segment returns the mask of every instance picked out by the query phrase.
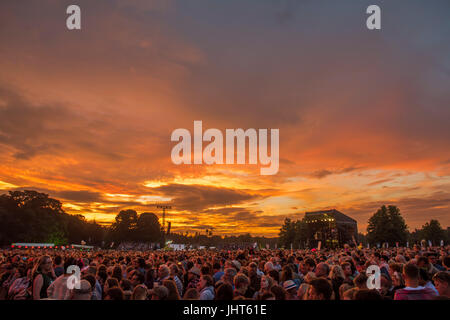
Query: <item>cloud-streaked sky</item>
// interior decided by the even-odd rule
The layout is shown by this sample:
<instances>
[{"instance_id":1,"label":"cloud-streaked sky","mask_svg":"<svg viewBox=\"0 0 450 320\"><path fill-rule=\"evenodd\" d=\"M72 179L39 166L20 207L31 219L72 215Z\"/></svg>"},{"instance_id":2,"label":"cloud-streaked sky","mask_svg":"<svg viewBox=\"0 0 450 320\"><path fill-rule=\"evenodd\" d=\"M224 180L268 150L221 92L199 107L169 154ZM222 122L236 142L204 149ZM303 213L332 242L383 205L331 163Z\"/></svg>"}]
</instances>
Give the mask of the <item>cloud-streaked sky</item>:
<instances>
[{"instance_id":1,"label":"cloud-streaked sky","mask_svg":"<svg viewBox=\"0 0 450 320\"><path fill-rule=\"evenodd\" d=\"M224 1L120 0L33 0L27 1L1 0L0 5L0 192L25 188L43 191L62 201L67 212L109 223L121 209L129 208L161 214L152 204L170 200L173 206L167 217L174 231L203 231L207 228L218 234L250 233L275 236L285 217L302 218L305 211L335 208L357 220L360 231L365 231L368 218L383 204L398 204L411 230L437 218L445 228L450 224L450 4L447 0L350 1L230 0ZM277 175L261 176L256 165L174 165L171 161L171 134L174 129L186 128L193 132L193 120L203 120L203 128L280 128L280 168ZM382 31L369 31L365 26L366 7L378 3L382 9ZM75 3L82 9L82 31L67 31L65 24L67 6Z\"/></svg>"}]
</instances>

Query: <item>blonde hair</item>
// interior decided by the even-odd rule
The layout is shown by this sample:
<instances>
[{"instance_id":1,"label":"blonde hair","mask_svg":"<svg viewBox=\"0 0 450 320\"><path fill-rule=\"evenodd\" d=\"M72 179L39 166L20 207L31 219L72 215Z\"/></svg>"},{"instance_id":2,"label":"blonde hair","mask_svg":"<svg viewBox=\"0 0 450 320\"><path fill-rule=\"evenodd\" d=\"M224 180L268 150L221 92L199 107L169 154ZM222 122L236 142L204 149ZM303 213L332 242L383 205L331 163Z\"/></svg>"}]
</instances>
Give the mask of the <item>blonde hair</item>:
<instances>
[{"instance_id":1,"label":"blonde hair","mask_svg":"<svg viewBox=\"0 0 450 320\"><path fill-rule=\"evenodd\" d=\"M331 279L335 279L340 278L345 279L345 275L342 268L338 265L334 265L331 269L330 273L329 274L329 278Z\"/></svg>"},{"instance_id":2,"label":"blonde hair","mask_svg":"<svg viewBox=\"0 0 450 320\"><path fill-rule=\"evenodd\" d=\"M315 272L308 272L305 276L304 278L307 283L308 283L313 280L317 278L316 277L314 273Z\"/></svg>"}]
</instances>

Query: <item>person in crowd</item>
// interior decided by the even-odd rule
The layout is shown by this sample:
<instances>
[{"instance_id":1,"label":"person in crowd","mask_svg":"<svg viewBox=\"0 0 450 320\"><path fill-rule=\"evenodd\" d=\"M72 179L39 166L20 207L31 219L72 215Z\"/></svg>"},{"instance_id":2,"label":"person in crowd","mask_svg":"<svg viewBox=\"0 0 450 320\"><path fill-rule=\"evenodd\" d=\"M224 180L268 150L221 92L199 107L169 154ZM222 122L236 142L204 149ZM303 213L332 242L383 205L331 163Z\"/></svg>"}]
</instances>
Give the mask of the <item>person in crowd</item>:
<instances>
[{"instance_id":1,"label":"person in crowd","mask_svg":"<svg viewBox=\"0 0 450 320\"><path fill-rule=\"evenodd\" d=\"M235 269L233 268L227 268L224 270L224 274L219 282L222 283L227 283L231 285L234 291L234 277L235 277L237 273Z\"/></svg>"},{"instance_id":2,"label":"person in crowd","mask_svg":"<svg viewBox=\"0 0 450 320\"><path fill-rule=\"evenodd\" d=\"M238 273L234 278L234 297L238 296L242 296L245 297L250 283L248 278L245 274L241 273Z\"/></svg>"},{"instance_id":3,"label":"person in crowd","mask_svg":"<svg viewBox=\"0 0 450 320\"><path fill-rule=\"evenodd\" d=\"M439 294L434 285L428 272L423 268L419 268L419 285L425 287L425 288L429 288L434 291L436 295L440 295Z\"/></svg>"},{"instance_id":4,"label":"person in crowd","mask_svg":"<svg viewBox=\"0 0 450 320\"><path fill-rule=\"evenodd\" d=\"M253 298L257 300L261 299L262 295L263 295L266 293L270 292L271 287L274 285L273 279L271 277L263 275L261 278L260 289L260 290L255 293L253 297Z\"/></svg>"},{"instance_id":5,"label":"person in crowd","mask_svg":"<svg viewBox=\"0 0 450 320\"><path fill-rule=\"evenodd\" d=\"M207 275L202 275L199 282L198 283L197 289L200 295L199 299L202 300L214 300L215 294L214 289L214 285L213 287L214 281L210 274L205 274Z\"/></svg>"},{"instance_id":6,"label":"person in crowd","mask_svg":"<svg viewBox=\"0 0 450 320\"><path fill-rule=\"evenodd\" d=\"M442 271L437 273L433 276L433 280L440 297L441 296L450 298L450 273L447 271Z\"/></svg>"},{"instance_id":7,"label":"person in crowd","mask_svg":"<svg viewBox=\"0 0 450 320\"><path fill-rule=\"evenodd\" d=\"M117 265L113 267L111 277L114 278L120 283L123 277L123 273L122 268L118 265Z\"/></svg>"},{"instance_id":8,"label":"person in crowd","mask_svg":"<svg viewBox=\"0 0 450 320\"><path fill-rule=\"evenodd\" d=\"M169 269L170 269L170 278L174 280L176 284L179 295L182 296L183 294L183 284L179 277L179 274L180 272L178 267L175 263L171 265Z\"/></svg>"},{"instance_id":9,"label":"person in crowd","mask_svg":"<svg viewBox=\"0 0 450 320\"><path fill-rule=\"evenodd\" d=\"M124 299L126 300L130 300L133 290L134 287L131 281L127 279L122 279L120 283L120 287L122 290L124 295Z\"/></svg>"},{"instance_id":10,"label":"person in crowd","mask_svg":"<svg viewBox=\"0 0 450 320\"><path fill-rule=\"evenodd\" d=\"M444 257L443 260L443 266L447 272L450 272L450 255L448 255Z\"/></svg>"},{"instance_id":11,"label":"person in crowd","mask_svg":"<svg viewBox=\"0 0 450 320\"><path fill-rule=\"evenodd\" d=\"M233 299L233 287L228 283L223 283L217 288L215 300L226 301L234 300Z\"/></svg>"},{"instance_id":12,"label":"person in crowd","mask_svg":"<svg viewBox=\"0 0 450 320\"><path fill-rule=\"evenodd\" d=\"M162 285L158 285L152 289L150 293L151 297L151 300L168 300L169 294L169 289L166 287Z\"/></svg>"},{"instance_id":13,"label":"person in crowd","mask_svg":"<svg viewBox=\"0 0 450 320\"><path fill-rule=\"evenodd\" d=\"M52 260L50 256L44 255L39 258L32 271L32 290L33 300L38 300L48 298L47 290L55 278L52 266Z\"/></svg>"},{"instance_id":14,"label":"person in crowd","mask_svg":"<svg viewBox=\"0 0 450 320\"><path fill-rule=\"evenodd\" d=\"M287 298L287 293L285 289L284 291L284 288L278 285L275 285L271 287L270 291L274 294L275 298L275 300L286 300Z\"/></svg>"},{"instance_id":15,"label":"person in crowd","mask_svg":"<svg viewBox=\"0 0 450 320\"><path fill-rule=\"evenodd\" d=\"M30 298L30 293L29 295L28 289L31 284L31 280L28 275L27 269L25 265L19 265L16 271L16 276L14 281L9 288L7 296L7 300L26 300Z\"/></svg>"},{"instance_id":16,"label":"person in crowd","mask_svg":"<svg viewBox=\"0 0 450 320\"><path fill-rule=\"evenodd\" d=\"M355 287L357 287L359 289L367 289L367 284L368 276L364 273L362 273L360 274L354 278L354 282L353 280Z\"/></svg>"},{"instance_id":17,"label":"person in crowd","mask_svg":"<svg viewBox=\"0 0 450 320\"><path fill-rule=\"evenodd\" d=\"M381 294L375 289L358 289L355 294L354 296L354 300L383 300L383 298Z\"/></svg>"},{"instance_id":18,"label":"person in crowd","mask_svg":"<svg viewBox=\"0 0 450 320\"><path fill-rule=\"evenodd\" d=\"M351 284L353 284L354 277L353 274L351 264L348 262L343 262L341 266L345 277L344 282Z\"/></svg>"},{"instance_id":19,"label":"person in crowd","mask_svg":"<svg viewBox=\"0 0 450 320\"><path fill-rule=\"evenodd\" d=\"M200 279L201 274L201 270L196 266L193 266L188 272L188 283L186 287L187 289L192 288L197 288L198 283Z\"/></svg>"},{"instance_id":20,"label":"person in crowd","mask_svg":"<svg viewBox=\"0 0 450 320\"><path fill-rule=\"evenodd\" d=\"M91 287L91 300L101 300L102 298L101 294L100 292L96 290L96 286L97 282L96 278L91 274L88 274L84 276L83 279L88 281L90 283Z\"/></svg>"},{"instance_id":21,"label":"person in crowd","mask_svg":"<svg viewBox=\"0 0 450 320\"><path fill-rule=\"evenodd\" d=\"M116 286L109 289L105 292L105 295L104 300L125 300L125 298L122 289L117 286Z\"/></svg>"},{"instance_id":22,"label":"person in crowd","mask_svg":"<svg viewBox=\"0 0 450 320\"><path fill-rule=\"evenodd\" d=\"M429 258L425 256L420 256L417 260L417 265L420 269L421 268L425 269L426 272L432 276L439 271L431 262L430 264Z\"/></svg>"},{"instance_id":23,"label":"person in crowd","mask_svg":"<svg viewBox=\"0 0 450 320\"><path fill-rule=\"evenodd\" d=\"M341 300L354 300L356 294L359 290L358 288L354 287L343 292L342 297L344 298Z\"/></svg>"},{"instance_id":24,"label":"person in crowd","mask_svg":"<svg viewBox=\"0 0 450 320\"><path fill-rule=\"evenodd\" d=\"M344 283L345 276L341 266L337 265L334 265L331 269L330 273L329 273L328 277L331 281L332 286L335 298L335 300L340 300L340 289L339 291L340 286Z\"/></svg>"},{"instance_id":25,"label":"person in crowd","mask_svg":"<svg viewBox=\"0 0 450 320\"><path fill-rule=\"evenodd\" d=\"M164 264L158 268L158 278L157 282L160 284L162 284L162 282L170 277L170 270L168 266Z\"/></svg>"},{"instance_id":26,"label":"person in crowd","mask_svg":"<svg viewBox=\"0 0 450 320\"><path fill-rule=\"evenodd\" d=\"M322 262L318 263L315 270L315 274L317 278L322 278L327 279L328 275L329 277L329 271L330 273L329 267L326 263Z\"/></svg>"},{"instance_id":27,"label":"person in crowd","mask_svg":"<svg viewBox=\"0 0 450 320\"><path fill-rule=\"evenodd\" d=\"M168 289L169 290L169 294L168 295L167 300L179 300L181 299L175 281L170 279L168 279L163 281L162 285Z\"/></svg>"},{"instance_id":28,"label":"person in crowd","mask_svg":"<svg viewBox=\"0 0 450 320\"><path fill-rule=\"evenodd\" d=\"M56 255L54 259L54 272L56 277L58 277L64 274L65 271L64 266L64 262L61 256L60 255Z\"/></svg>"},{"instance_id":29,"label":"person in crowd","mask_svg":"<svg viewBox=\"0 0 450 320\"><path fill-rule=\"evenodd\" d=\"M145 282L145 276L140 271L136 270L135 271L132 275L130 280L130 284L134 287Z\"/></svg>"},{"instance_id":30,"label":"person in crowd","mask_svg":"<svg viewBox=\"0 0 450 320\"><path fill-rule=\"evenodd\" d=\"M288 280L283 283L283 287L286 292L286 300L299 300L297 293L297 286L293 280Z\"/></svg>"},{"instance_id":31,"label":"person in crowd","mask_svg":"<svg viewBox=\"0 0 450 320\"><path fill-rule=\"evenodd\" d=\"M199 294L197 290L198 289L192 288L188 288L190 289L187 289L184 295L183 299L186 300L198 300L200 295Z\"/></svg>"},{"instance_id":32,"label":"person in crowd","mask_svg":"<svg viewBox=\"0 0 450 320\"><path fill-rule=\"evenodd\" d=\"M148 292L146 287L147 286L139 284L141 285L138 285L134 288L132 296L131 295L131 300L147 300L147 298Z\"/></svg>"},{"instance_id":33,"label":"person in crowd","mask_svg":"<svg viewBox=\"0 0 450 320\"><path fill-rule=\"evenodd\" d=\"M220 262L216 261L213 265L213 277L214 283L218 282L222 277L224 274L224 273L221 266Z\"/></svg>"},{"instance_id":34,"label":"person in crowd","mask_svg":"<svg viewBox=\"0 0 450 320\"><path fill-rule=\"evenodd\" d=\"M308 300L330 300L333 292L332 287L326 279L320 278L312 280L309 284L311 284L310 285L308 293Z\"/></svg>"},{"instance_id":35,"label":"person in crowd","mask_svg":"<svg viewBox=\"0 0 450 320\"><path fill-rule=\"evenodd\" d=\"M260 300L265 299L288 300L305 299L366 300L383 298L399 300L428 299L448 299L448 271L450 246L422 248L418 246L412 247L370 248L347 246L343 248L323 248L319 251L307 249L288 250L282 249L269 250L263 249L203 249L176 251L163 251L151 249L104 250L82 251L75 249L36 249L14 248L0 249L0 300L55 299L86 299L88 295L91 300L132 299L154 299L175 300L183 295L183 299L213 299L217 300L250 299ZM378 294L367 289L366 269L374 263L384 270L381 274L381 288L377 289ZM69 290L66 282L74 280L67 268L72 265L80 268L81 279L89 283L90 292ZM333 293L328 298L325 282L317 280L327 281Z\"/></svg>"},{"instance_id":36,"label":"person in crowd","mask_svg":"<svg viewBox=\"0 0 450 320\"><path fill-rule=\"evenodd\" d=\"M403 275L405 282L406 287L395 291L394 300L430 300L434 298L436 294L432 289L419 286L419 267L415 264L410 262L406 264L403 268Z\"/></svg>"},{"instance_id":37,"label":"person in crowd","mask_svg":"<svg viewBox=\"0 0 450 320\"><path fill-rule=\"evenodd\" d=\"M82 279L80 282L80 287L71 289L69 295L69 300L91 300L92 290L91 284L90 284L88 280Z\"/></svg>"},{"instance_id":38,"label":"person in crowd","mask_svg":"<svg viewBox=\"0 0 450 320\"><path fill-rule=\"evenodd\" d=\"M260 290L261 281L261 277L258 273L258 268L256 263L255 262L251 262L248 267L248 276L250 283L249 282L248 295L250 296L254 296L254 294Z\"/></svg>"},{"instance_id":39,"label":"person in crowd","mask_svg":"<svg viewBox=\"0 0 450 320\"><path fill-rule=\"evenodd\" d=\"M345 300L343 299L344 295L344 292L353 288L354 288L353 286L347 283L343 283L339 288L339 300Z\"/></svg>"}]
</instances>

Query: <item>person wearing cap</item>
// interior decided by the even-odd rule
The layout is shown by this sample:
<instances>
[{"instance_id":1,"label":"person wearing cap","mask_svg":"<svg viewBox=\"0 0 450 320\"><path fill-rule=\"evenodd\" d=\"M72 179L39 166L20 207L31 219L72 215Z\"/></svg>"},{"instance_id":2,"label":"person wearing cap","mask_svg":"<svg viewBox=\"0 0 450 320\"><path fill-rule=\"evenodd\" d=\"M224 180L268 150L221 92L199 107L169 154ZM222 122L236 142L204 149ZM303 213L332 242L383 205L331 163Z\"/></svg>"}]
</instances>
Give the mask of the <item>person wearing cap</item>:
<instances>
[{"instance_id":1,"label":"person wearing cap","mask_svg":"<svg viewBox=\"0 0 450 320\"><path fill-rule=\"evenodd\" d=\"M200 269L196 266L193 266L188 272L188 283L186 289L193 288L197 288L197 284L198 284L201 273Z\"/></svg>"},{"instance_id":2,"label":"person wearing cap","mask_svg":"<svg viewBox=\"0 0 450 320\"><path fill-rule=\"evenodd\" d=\"M288 280L283 283L283 288L286 290L287 294L287 300L299 300L298 296L297 295L297 286L293 280Z\"/></svg>"},{"instance_id":3,"label":"person wearing cap","mask_svg":"<svg viewBox=\"0 0 450 320\"><path fill-rule=\"evenodd\" d=\"M91 300L92 290L91 284L86 280L84 279L80 281L80 288L78 289L75 288L70 291L71 293L70 300Z\"/></svg>"}]
</instances>

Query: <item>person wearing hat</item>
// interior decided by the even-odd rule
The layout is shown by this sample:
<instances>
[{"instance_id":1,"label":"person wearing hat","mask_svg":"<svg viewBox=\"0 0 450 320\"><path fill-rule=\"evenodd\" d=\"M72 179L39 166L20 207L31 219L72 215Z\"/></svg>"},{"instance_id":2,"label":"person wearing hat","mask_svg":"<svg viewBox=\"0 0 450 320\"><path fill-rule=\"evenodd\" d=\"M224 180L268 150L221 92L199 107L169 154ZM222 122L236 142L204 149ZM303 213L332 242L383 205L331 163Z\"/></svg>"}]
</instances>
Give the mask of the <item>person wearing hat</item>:
<instances>
[{"instance_id":1,"label":"person wearing hat","mask_svg":"<svg viewBox=\"0 0 450 320\"><path fill-rule=\"evenodd\" d=\"M297 295L297 286L293 280L288 280L283 283L283 288L286 290L287 294L287 300L299 300L298 296Z\"/></svg>"},{"instance_id":2,"label":"person wearing hat","mask_svg":"<svg viewBox=\"0 0 450 320\"><path fill-rule=\"evenodd\" d=\"M188 284L186 288L188 289L191 288L197 288L198 283L201 275L201 272L199 268L195 266L193 266L188 272Z\"/></svg>"}]
</instances>

